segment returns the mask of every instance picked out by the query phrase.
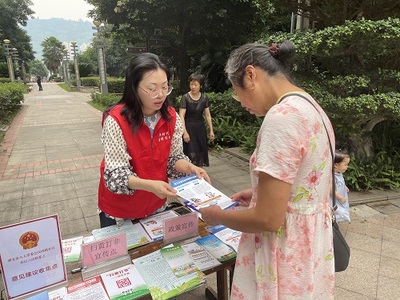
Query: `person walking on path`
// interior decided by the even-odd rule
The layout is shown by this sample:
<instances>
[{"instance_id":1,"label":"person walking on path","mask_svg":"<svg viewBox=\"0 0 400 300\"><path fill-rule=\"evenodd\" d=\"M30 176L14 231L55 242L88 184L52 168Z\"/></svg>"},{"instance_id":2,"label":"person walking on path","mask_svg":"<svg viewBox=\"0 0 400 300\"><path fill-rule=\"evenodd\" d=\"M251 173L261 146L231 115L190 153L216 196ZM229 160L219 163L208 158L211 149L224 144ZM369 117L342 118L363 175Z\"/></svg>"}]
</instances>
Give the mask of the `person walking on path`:
<instances>
[{"instance_id":1,"label":"person walking on path","mask_svg":"<svg viewBox=\"0 0 400 300\"><path fill-rule=\"evenodd\" d=\"M207 96L203 93L201 93L201 88L204 80L202 74L191 74L189 77L189 81L190 91L183 95L180 103L179 114L182 120L184 129L183 136L184 143L183 146L184 152L196 166L209 166L208 147L206 127L204 123L204 117L208 125L209 131L209 137L212 142L214 139L214 134L211 115Z\"/></svg>"},{"instance_id":2,"label":"person walking on path","mask_svg":"<svg viewBox=\"0 0 400 300\"><path fill-rule=\"evenodd\" d=\"M210 225L220 224L242 232L238 250L231 292L231 299L309 300L316 299L334 299L335 273L334 267L330 199L332 161L329 140L334 141L334 132L328 117L314 99L302 89L294 84L288 74L288 61L294 54L294 45L287 41L279 45L245 44L232 52L226 65L225 70L234 90L234 96L247 111L258 116L265 116L257 137L256 147L250 159L250 164L252 188L243 190L230 197L248 209L221 210L217 205L199 209L205 222Z\"/></svg>"},{"instance_id":3,"label":"person walking on path","mask_svg":"<svg viewBox=\"0 0 400 300\"><path fill-rule=\"evenodd\" d=\"M37 78L38 90L40 91L44 91L43 90L42 84L41 77L38 73Z\"/></svg>"}]
</instances>

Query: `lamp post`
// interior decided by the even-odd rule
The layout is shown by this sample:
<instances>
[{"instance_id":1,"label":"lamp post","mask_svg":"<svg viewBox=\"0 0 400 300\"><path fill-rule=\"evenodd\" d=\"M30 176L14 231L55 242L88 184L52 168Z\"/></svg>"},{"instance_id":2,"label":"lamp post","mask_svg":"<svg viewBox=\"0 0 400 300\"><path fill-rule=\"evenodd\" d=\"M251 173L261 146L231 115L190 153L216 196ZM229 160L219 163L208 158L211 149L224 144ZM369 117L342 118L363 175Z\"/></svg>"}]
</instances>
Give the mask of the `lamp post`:
<instances>
[{"instance_id":1,"label":"lamp post","mask_svg":"<svg viewBox=\"0 0 400 300\"><path fill-rule=\"evenodd\" d=\"M21 60L22 72L23 79L23 83L27 83L27 78L26 73L25 64L24 60Z\"/></svg>"},{"instance_id":2,"label":"lamp post","mask_svg":"<svg viewBox=\"0 0 400 300\"><path fill-rule=\"evenodd\" d=\"M19 67L19 57L17 48L13 48L11 49L12 51L12 57L14 61L15 67L15 76L18 81L20 80Z\"/></svg>"},{"instance_id":3,"label":"lamp post","mask_svg":"<svg viewBox=\"0 0 400 300\"><path fill-rule=\"evenodd\" d=\"M64 55L63 60L63 64L64 78L64 82L67 83L69 82L69 64L68 53L68 49L64 49L63 52Z\"/></svg>"},{"instance_id":4,"label":"lamp post","mask_svg":"<svg viewBox=\"0 0 400 300\"><path fill-rule=\"evenodd\" d=\"M11 49L9 48L10 46L10 40L6 39L3 40L7 62L9 75L11 82L13 82L15 81L13 64L12 60Z\"/></svg>"},{"instance_id":5,"label":"lamp post","mask_svg":"<svg viewBox=\"0 0 400 300\"><path fill-rule=\"evenodd\" d=\"M94 20L93 23L96 26L92 28L97 30L96 34L94 34L96 37L97 50L98 60L98 64L99 74L101 86L100 86L102 95L103 94L108 94L108 88L106 72L106 63L105 58L104 43L99 34L101 30L101 26L102 22L98 20Z\"/></svg>"},{"instance_id":6,"label":"lamp post","mask_svg":"<svg viewBox=\"0 0 400 300\"><path fill-rule=\"evenodd\" d=\"M77 54L77 42L71 42L72 47L71 49L73 52L74 64L76 79L77 89L79 92L81 85L79 70Z\"/></svg>"}]
</instances>

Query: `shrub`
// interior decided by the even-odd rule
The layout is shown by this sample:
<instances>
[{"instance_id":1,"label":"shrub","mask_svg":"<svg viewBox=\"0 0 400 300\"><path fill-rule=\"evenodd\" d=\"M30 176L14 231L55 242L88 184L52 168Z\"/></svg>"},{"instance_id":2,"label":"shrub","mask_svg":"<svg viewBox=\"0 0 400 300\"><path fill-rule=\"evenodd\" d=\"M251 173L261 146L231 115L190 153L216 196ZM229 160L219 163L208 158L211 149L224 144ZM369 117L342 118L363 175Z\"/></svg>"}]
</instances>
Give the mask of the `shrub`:
<instances>
[{"instance_id":1,"label":"shrub","mask_svg":"<svg viewBox=\"0 0 400 300\"><path fill-rule=\"evenodd\" d=\"M91 96L93 102L98 105L100 110L103 110L109 106L119 101L121 97L120 95L116 94L106 94L96 93L92 93Z\"/></svg>"},{"instance_id":2,"label":"shrub","mask_svg":"<svg viewBox=\"0 0 400 300\"><path fill-rule=\"evenodd\" d=\"M0 123L4 119L10 114L20 108L20 107L24 100L24 94L26 91L26 87L24 84L15 82L13 83L8 83L0 84Z\"/></svg>"}]
</instances>

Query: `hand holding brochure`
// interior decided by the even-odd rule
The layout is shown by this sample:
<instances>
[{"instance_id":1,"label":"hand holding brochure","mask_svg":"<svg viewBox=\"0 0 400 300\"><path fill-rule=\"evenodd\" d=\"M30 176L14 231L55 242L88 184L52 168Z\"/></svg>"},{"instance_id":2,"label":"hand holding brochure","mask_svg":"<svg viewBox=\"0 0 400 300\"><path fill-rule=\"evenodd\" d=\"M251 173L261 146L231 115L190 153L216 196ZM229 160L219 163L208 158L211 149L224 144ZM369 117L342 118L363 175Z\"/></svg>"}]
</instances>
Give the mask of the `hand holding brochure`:
<instances>
[{"instance_id":1,"label":"hand holding brochure","mask_svg":"<svg viewBox=\"0 0 400 300\"><path fill-rule=\"evenodd\" d=\"M206 180L197 178L198 177L194 174L182 178L171 181L170 184L173 188L177 190L177 195L185 200L185 204L189 207L197 211L201 208L207 207L211 205L217 205L221 207L221 209L227 209L237 204L231 201L233 200L209 184Z\"/></svg>"}]
</instances>

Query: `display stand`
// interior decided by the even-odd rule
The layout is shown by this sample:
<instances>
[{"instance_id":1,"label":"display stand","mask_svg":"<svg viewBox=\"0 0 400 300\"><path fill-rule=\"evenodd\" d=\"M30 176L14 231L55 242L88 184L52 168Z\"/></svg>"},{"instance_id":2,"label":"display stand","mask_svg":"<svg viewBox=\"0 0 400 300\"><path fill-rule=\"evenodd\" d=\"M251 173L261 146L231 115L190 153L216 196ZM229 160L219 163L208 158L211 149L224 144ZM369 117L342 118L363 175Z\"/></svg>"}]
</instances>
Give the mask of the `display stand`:
<instances>
[{"instance_id":1,"label":"display stand","mask_svg":"<svg viewBox=\"0 0 400 300\"><path fill-rule=\"evenodd\" d=\"M89 267L83 268L82 269L82 279L85 280L92 277L99 275L102 273L124 266L131 264L130 254L127 254L116 258L109 261L105 261L101 263Z\"/></svg>"},{"instance_id":2,"label":"display stand","mask_svg":"<svg viewBox=\"0 0 400 300\"><path fill-rule=\"evenodd\" d=\"M120 234L86 244L82 244L82 269L81 271L83 280L99 275L102 273L127 265L131 263L130 255L128 253L126 243L126 233Z\"/></svg>"},{"instance_id":3,"label":"display stand","mask_svg":"<svg viewBox=\"0 0 400 300\"><path fill-rule=\"evenodd\" d=\"M165 220L163 226L164 233L163 246L164 246L178 242L185 242L183 241L189 242L194 239L199 237L198 222L198 218L197 214L193 213L189 213L175 218Z\"/></svg>"}]
</instances>

